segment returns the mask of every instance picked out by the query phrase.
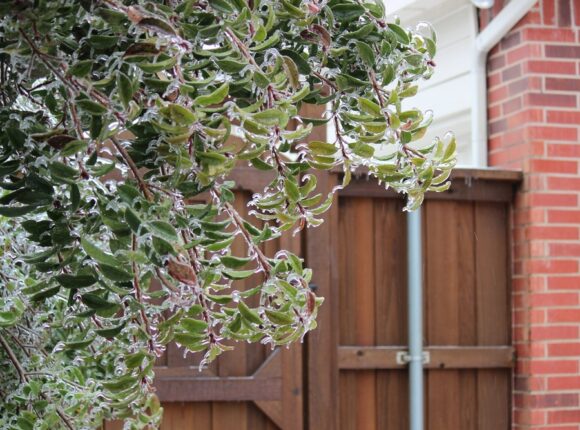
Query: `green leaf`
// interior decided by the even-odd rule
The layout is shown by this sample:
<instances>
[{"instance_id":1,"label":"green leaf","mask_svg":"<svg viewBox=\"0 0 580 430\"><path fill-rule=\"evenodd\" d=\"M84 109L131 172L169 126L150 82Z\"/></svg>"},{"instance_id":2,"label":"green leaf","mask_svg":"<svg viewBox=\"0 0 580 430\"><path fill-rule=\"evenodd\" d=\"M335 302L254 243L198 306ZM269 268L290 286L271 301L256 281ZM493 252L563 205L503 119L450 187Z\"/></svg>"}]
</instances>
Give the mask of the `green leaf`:
<instances>
[{"instance_id":1,"label":"green leaf","mask_svg":"<svg viewBox=\"0 0 580 430\"><path fill-rule=\"evenodd\" d=\"M76 105L83 110L91 115L102 115L107 112L107 108L99 103L86 99L81 99L76 101Z\"/></svg>"},{"instance_id":2,"label":"green leaf","mask_svg":"<svg viewBox=\"0 0 580 430\"><path fill-rule=\"evenodd\" d=\"M269 38L263 42L255 46L250 48L251 51L256 52L260 52L270 48L276 45L280 42L280 35L277 31Z\"/></svg>"},{"instance_id":3,"label":"green leaf","mask_svg":"<svg viewBox=\"0 0 580 430\"><path fill-rule=\"evenodd\" d=\"M300 88L299 72L296 64L291 58L287 56L283 56L283 65L290 84L293 88Z\"/></svg>"},{"instance_id":4,"label":"green leaf","mask_svg":"<svg viewBox=\"0 0 580 430\"><path fill-rule=\"evenodd\" d=\"M118 303L113 303L108 301L104 299L100 296L96 294L92 293L87 293L82 295L81 294L81 299L84 304L90 308L96 310L110 310L119 307Z\"/></svg>"},{"instance_id":5,"label":"green leaf","mask_svg":"<svg viewBox=\"0 0 580 430\"><path fill-rule=\"evenodd\" d=\"M359 55L362 60L367 66L372 67L375 65L375 55L371 47L366 43L361 41L357 41L356 44Z\"/></svg>"},{"instance_id":6,"label":"green leaf","mask_svg":"<svg viewBox=\"0 0 580 430\"><path fill-rule=\"evenodd\" d=\"M238 61L226 58L224 59L217 59L215 60L217 64L224 72L229 73L239 73L243 69L248 66L247 62Z\"/></svg>"},{"instance_id":7,"label":"green leaf","mask_svg":"<svg viewBox=\"0 0 580 430\"><path fill-rule=\"evenodd\" d=\"M61 162L56 161L49 164L49 170L54 177L66 179L71 179L79 176L79 171Z\"/></svg>"},{"instance_id":8,"label":"green leaf","mask_svg":"<svg viewBox=\"0 0 580 430\"><path fill-rule=\"evenodd\" d=\"M177 232L174 227L170 224L166 222L162 221L152 221L147 224L152 233L157 236L170 242L178 242L178 237Z\"/></svg>"},{"instance_id":9,"label":"green leaf","mask_svg":"<svg viewBox=\"0 0 580 430\"><path fill-rule=\"evenodd\" d=\"M194 101L197 105L203 106L207 106L221 103L228 96L229 90L229 83L225 83L219 87L211 93L207 95L198 96Z\"/></svg>"},{"instance_id":10,"label":"green leaf","mask_svg":"<svg viewBox=\"0 0 580 430\"><path fill-rule=\"evenodd\" d=\"M202 332L206 330L208 326L208 324L204 321L199 320L191 318L183 318L180 322L180 324L183 328L185 330L188 332Z\"/></svg>"},{"instance_id":11,"label":"green leaf","mask_svg":"<svg viewBox=\"0 0 580 430\"><path fill-rule=\"evenodd\" d=\"M75 213L78 209L80 205L80 191L77 185L73 184L69 187L71 187L70 192L70 199L71 203L70 210L71 213Z\"/></svg>"},{"instance_id":12,"label":"green leaf","mask_svg":"<svg viewBox=\"0 0 580 430\"><path fill-rule=\"evenodd\" d=\"M94 336L87 339L83 340L69 342L65 342L65 348L68 349L78 350L79 349L84 349L90 345L95 340Z\"/></svg>"},{"instance_id":13,"label":"green leaf","mask_svg":"<svg viewBox=\"0 0 580 430\"><path fill-rule=\"evenodd\" d=\"M388 26L392 31L395 35L399 42L404 45L409 45L410 41L407 31L405 30L401 27L396 24L392 23L389 23Z\"/></svg>"},{"instance_id":14,"label":"green leaf","mask_svg":"<svg viewBox=\"0 0 580 430\"><path fill-rule=\"evenodd\" d=\"M60 275L56 275L54 279L62 286L66 288L72 289L89 287L95 284L98 280L97 278L91 275L77 275L64 274Z\"/></svg>"},{"instance_id":15,"label":"green leaf","mask_svg":"<svg viewBox=\"0 0 580 430\"><path fill-rule=\"evenodd\" d=\"M133 95L133 85L131 79L125 74L118 71L116 81L118 93L121 102L126 109L129 105L129 103L132 99Z\"/></svg>"},{"instance_id":16,"label":"green leaf","mask_svg":"<svg viewBox=\"0 0 580 430\"><path fill-rule=\"evenodd\" d=\"M102 275L111 280L115 282L125 282L133 280L133 274L123 269L118 267L118 262L116 266L105 264L99 264L99 268Z\"/></svg>"},{"instance_id":17,"label":"green leaf","mask_svg":"<svg viewBox=\"0 0 580 430\"><path fill-rule=\"evenodd\" d=\"M381 110L380 106L376 103L370 100L365 98L359 97L358 100L359 106L361 110L375 117L380 117L381 115Z\"/></svg>"},{"instance_id":18,"label":"green leaf","mask_svg":"<svg viewBox=\"0 0 580 430\"><path fill-rule=\"evenodd\" d=\"M100 50L107 50L116 46L118 42L119 38L117 36L99 35L95 35L88 38L88 43L94 48Z\"/></svg>"},{"instance_id":19,"label":"green leaf","mask_svg":"<svg viewBox=\"0 0 580 430\"><path fill-rule=\"evenodd\" d=\"M268 126L278 126L285 129L289 119L287 114L281 110L273 108L256 113L252 116L254 120L263 125Z\"/></svg>"},{"instance_id":20,"label":"green leaf","mask_svg":"<svg viewBox=\"0 0 580 430\"><path fill-rule=\"evenodd\" d=\"M112 255L106 252L101 249L96 245L85 238L81 238L81 245L85 252L93 259L99 263L106 264L112 266L116 266L118 263L118 259Z\"/></svg>"},{"instance_id":21,"label":"green leaf","mask_svg":"<svg viewBox=\"0 0 580 430\"><path fill-rule=\"evenodd\" d=\"M353 21L363 15L365 11L364 7L358 4L354 3L339 3L341 4L336 4L330 7L335 18L339 21Z\"/></svg>"},{"instance_id":22,"label":"green leaf","mask_svg":"<svg viewBox=\"0 0 580 430\"><path fill-rule=\"evenodd\" d=\"M242 267L251 261L252 261L252 258L242 258L229 255L225 256L221 256L220 259L221 263L226 267L230 269L237 269Z\"/></svg>"},{"instance_id":23,"label":"green leaf","mask_svg":"<svg viewBox=\"0 0 580 430\"><path fill-rule=\"evenodd\" d=\"M315 154L324 155L332 155L338 151L339 147L333 144L320 141L312 141L307 144L309 149Z\"/></svg>"},{"instance_id":24,"label":"green leaf","mask_svg":"<svg viewBox=\"0 0 580 430\"><path fill-rule=\"evenodd\" d=\"M238 304L238 309L243 318L247 321L251 323L258 324L258 325L263 323L263 322L256 311L254 309L250 309L242 300Z\"/></svg>"},{"instance_id":25,"label":"green leaf","mask_svg":"<svg viewBox=\"0 0 580 430\"><path fill-rule=\"evenodd\" d=\"M256 270L247 270L243 271L231 270L223 270L222 272L224 276L228 278L229 279L236 280L240 280L245 279L251 276L256 273Z\"/></svg>"},{"instance_id":26,"label":"green leaf","mask_svg":"<svg viewBox=\"0 0 580 430\"><path fill-rule=\"evenodd\" d=\"M25 205L27 206L12 207L4 206L0 206L0 216L10 217L17 217L25 215L33 211L39 207L36 205Z\"/></svg>"},{"instance_id":27,"label":"green leaf","mask_svg":"<svg viewBox=\"0 0 580 430\"><path fill-rule=\"evenodd\" d=\"M310 75L312 71L310 66L307 60L301 55L297 52L292 50L287 49L283 49L279 51L283 55L289 57L293 60L297 67L299 73L306 75Z\"/></svg>"},{"instance_id":28,"label":"green leaf","mask_svg":"<svg viewBox=\"0 0 580 430\"><path fill-rule=\"evenodd\" d=\"M138 63L139 68L143 70L144 72L148 73L152 73L152 74L161 72L168 69L173 68L177 62L177 59L173 57L169 57L169 58L155 62L149 62L145 61L145 62Z\"/></svg>"},{"instance_id":29,"label":"green leaf","mask_svg":"<svg viewBox=\"0 0 580 430\"><path fill-rule=\"evenodd\" d=\"M41 301L54 296L55 295L60 291L60 286L49 288L36 293L29 297L32 302L36 302Z\"/></svg>"},{"instance_id":30,"label":"green leaf","mask_svg":"<svg viewBox=\"0 0 580 430\"><path fill-rule=\"evenodd\" d=\"M287 313L269 309L265 309L265 313L268 319L273 323L279 325L288 325L294 323L295 319L291 312L292 311L287 312Z\"/></svg>"},{"instance_id":31,"label":"green leaf","mask_svg":"<svg viewBox=\"0 0 580 430\"><path fill-rule=\"evenodd\" d=\"M123 323L116 326L105 328L100 329L96 329L95 332L100 336L109 339L111 339L117 336L122 330L125 326L126 324L124 321Z\"/></svg>"},{"instance_id":32,"label":"green leaf","mask_svg":"<svg viewBox=\"0 0 580 430\"><path fill-rule=\"evenodd\" d=\"M349 145L352 151L357 155L364 158L370 158L374 155L375 149L370 145L362 143L355 143Z\"/></svg>"},{"instance_id":33,"label":"green leaf","mask_svg":"<svg viewBox=\"0 0 580 430\"><path fill-rule=\"evenodd\" d=\"M141 223L141 221L137 214L130 208L126 208L125 211L125 220L133 232L138 233Z\"/></svg>"},{"instance_id":34,"label":"green leaf","mask_svg":"<svg viewBox=\"0 0 580 430\"><path fill-rule=\"evenodd\" d=\"M86 141L82 140L74 140L65 144L65 145L61 151L61 155L66 157L67 156L73 155L81 151L85 151L88 145Z\"/></svg>"},{"instance_id":35,"label":"green leaf","mask_svg":"<svg viewBox=\"0 0 580 430\"><path fill-rule=\"evenodd\" d=\"M284 183L284 187L286 194L292 201L296 202L300 200L300 191L296 183L290 179L286 179Z\"/></svg>"},{"instance_id":36,"label":"green leaf","mask_svg":"<svg viewBox=\"0 0 580 430\"><path fill-rule=\"evenodd\" d=\"M78 77L83 77L89 74L92 68L94 61L92 60L83 60L77 62L68 69L68 73L73 76Z\"/></svg>"}]
</instances>

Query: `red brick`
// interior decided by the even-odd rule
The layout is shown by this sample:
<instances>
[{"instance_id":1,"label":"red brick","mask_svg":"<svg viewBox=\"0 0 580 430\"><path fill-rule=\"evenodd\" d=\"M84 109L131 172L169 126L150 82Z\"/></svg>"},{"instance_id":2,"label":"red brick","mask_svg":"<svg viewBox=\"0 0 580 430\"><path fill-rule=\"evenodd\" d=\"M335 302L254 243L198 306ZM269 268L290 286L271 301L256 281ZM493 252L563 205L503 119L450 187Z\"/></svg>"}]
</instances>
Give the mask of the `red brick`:
<instances>
[{"instance_id":1,"label":"red brick","mask_svg":"<svg viewBox=\"0 0 580 430\"><path fill-rule=\"evenodd\" d=\"M578 426L576 425L566 425L556 424L554 425L543 425L539 427L534 427L534 430L579 430ZM520 430L520 427L514 427L514 430ZM526 430L530 430L526 428L525 430ZM521 430L524 430L522 427Z\"/></svg>"},{"instance_id":2,"label":"red brick","mask_svg":"<svg viewBox=\"0 0 580 430\"><path fill-rule=\"evenodd\" d=\"M557 17L558 27L567 27L571 25L571 0L558 0Z\"/></svg>"},{"instance_id":3,"label":"red brick","mask_svg":"<svg viewBox=\"0 0 580 430\"><path fill-rule=\"evenodd\" d=\"M557 207L566 207L577 206L578 202L578 197L574 194L558 194L538 193L534 193L529 196L530 206Z\"/></svg>"},{"instance_id":4,"label":"red brick","mask_svg":"<svg viewBox=\"0 0 580 430\"><path fill-rule=\"evenodd\" d=\"M488 70L493 71L501 69L505 64L505 57L504 55L501 55L497 56L493 56L489 58L488 63Z\"/></svg>"},{"instance_id":5,"label":"red brick","mask_svg":"<svg viewBox=\"0 0 580 430\"><path fill-rule=\"evenodd\" d=\"M547 122L550 123L575 124L576 125L580 124L580 111L559 111L549 110L547 113Z\"/></svg>"},{"instance_id":6,"label":"red brick","mask_svg":"<svg viewBox=\"0 0 580 430\"><path fill-rule=\"evenodd\" d=\"M531 340L537 341L546 340L561 340L570 339L577 340L579 332L577 326L538 326L530 328L530 336Z\"/></svg>"},{"instance_id":7,"label":"red brick","mask_svg":"<svg viewBox=\"0 0 580 430\"><path fill-rule=\"evenodd\" d=\"M534 8L529 12L517 23L515 27L517 28L529 24L541 24L541 18L540 11Z\"/></svg>"},{"instance_id":8,"label":"red brick","mask_svg":"<svg viewBox=\"0 0 580 430\"><path fill-rule=\"evenodd\" d=\"M571 290L580 291L580 276L550 276L547 281L548 281L548 289L553 290Z\"/></svg>"},{"instance_id":9,"label":"red brick","mask_svg":"<svg viewBox=\"0 0 580 430\"><path fill-rule=\"evenodd\" d=\"M533 425L535 430L538 424L544 424L546 421L546 414L543 410L527 409L515 409L513 413L514 419L515 422L526 425L527 430L529 427L527 425Z\"/></svg>"},{"instance_id":10,"label":"red brick","mask_svg":"<svg viewBox=\"0 0 580 430\"><path fill-rule=\"evenodd\" d=\"M550 252L550 256L555 257L580 257L580 243L555 243L549 245Z\"/></svg>"},{"instance_id":11,"label":"red brick","mask_svg":"<svg viewBox=\"0 0 580 430\"><path fill-rule=\"evenodd\" d=\"M580 6L577 1L574 5L574 9L575 21L576 26L580 26Z\"/></svg>"},{"instance_id":12,"label":"red brick","mask_svg":"<svg viewBox=\"0 0 580 430\"><path fill-rule=\"evenodd\" d=\"M538 408L572 407L579 405L579 396L575 393L543 393L541 394L528 395L525 402L526 406Z\"/></svg>"},{"instance_id":13,"label":"red brick","mask_svg":"<svg viewBox=\"0 0 580 430\"><path fill-rule=\"evenodd\" d=\"M572 410L564 410L548 411L548 423L552 424L569 423L574 423L576 424L580 422L580 409L576 409Z\"/></svg>"},{"instance_id":14,"label":"red brick","mask_svg":"<svg viewBox=\"0 0 580 430\"><path fill-rule=\"evenodd\" d=\"M578 262L574 260L553 260L533 259L525 262L526 273L530 274L531 273L539 274L540 273L554 274L577 273L578 271Z\"/></svg>"},{"instance_id":15,"label":"red brick","mask_svg":"<svg viewBox=\"0 0 580 430\"><path fill-rule=\"evenodd\" d=\"M526 208L524 209L517 209L513 211L514 217L514 223L518 225L534 223L541 223L545 222L545 210L542 208Z\"/></svg>"},{"instance_id":16,"label":"red brick","mask_svg":"<svg viewBox=\"0 0 580 430\"><path fill-rule=\"evenodd\" d=\"M546 45L545 48L545 52L547 57L556 58L567 58L576 59L580 58L580 46L564 45Z\"/></svg>"},{"instance_id":17,"label":"red brick","mask_svg":"<svg viewBox=\"0 0 580 430\"><path fill-rule=\"evenodd\" d=\"M549 322L560 323L580 323L580 308L576 308L574 309L548 309L547 314Z\"/></svg>"},{"instance_id":18,"label":"red brick","mask_svg":"<svg viewBox=\"0 0 580 430\"><path fill-rule=\"evenodd\" d=\"M523 73L531 72L529 73L554 74L567 74L576 75L576 70L575 63L567 61L545 60L538 59L536 60L530 60L524 63L523 64Z\"/></svg>"},{"instance_id":19,"label":"red brick","mask_svg":"<svg viewBox=\"0 0 580 430\"><path fill-rule=\"evenodd\" d=\"M546 90L564 91L568 92L573 91L580 91L580 79L562 78L546 78L545 82Z\"/></svg>"},{"instance_id":20,"label":"red brick","mask_svg":"<svg viewBox=\"0 0 580 430\"><path fill-rule=\"evenodd\" d=\"M520 43L521 39L521 36L519 31L515 32L512 32L504 37L501 42L500 46L502 50L507 50L516 46Z\"/></svg>"},{"instance_id":21,"label":"red brick","mask_svg":"<svg viewBox=\"0 0 580 430\"><path fill-rule=\"evenodd\" d=\"M575 34L573 30L568 28L560 28L556 29L552 28L529 28L523 28L522 32L523 40L535 41L558 42L575 42Z\"/></svg>"},{"instance_id":22,"label":"red brick","mask_svg":"<svg viewBox=\"0 0 580 430\"><path fill-rule=\"evenodd\" d=\"M494 119L494 118L498 118L501 114L501 107L498 105L494 106L492 106L488 108L488 117L490 121Z\"/></svg>"},{"instance_id":23,"label":"red brick","mask_svg":"<svg viewBox=\"0 0 580 430\"><path fill-rule=\"evenodd\" d=\"M578 372L578 361L574 360L535 360L530 363L529 367L531 374L559 374L574 373Z\"/></svg>"},{"instance_id":24,"label":"red brick","mask_svg":"<svg viewBox=\"0 0 580 430\"><path fill-rule=\"evenodd\" d=\"M526 228L526 239L530 240L553 239L573 240L578 238L578 227L574 227L554 226L551 225L547 226L538 226L534 225Z\"/></svg>"},{"instance_id":25,"label":"red brick","mask_svg":"<svg viewBox=\"0 0 580 430\"><path fill-rule=\"evenodd\" d=\"M491 89L492 88L501 84L502 82L502 75L501 71L496 73L490 73L488 76L488 85Z\"/></svg>"},{"instance_id":26,"label":"red brick","mask_svg":"<svg viewBox=\"0 0 580 430\"><path fill-rule=\"evenodd\" d=\"M492 89L488 92L488 101L490 105L491 105L499 101L501 101L507 98L508 96L508 87L506 86L496 88Z\"/></svg>"},{"instance_id":27,"label":"red brick","mask_svg":"<svg viewBox=\"0 0 580 430\"><path fill-rule=\"evenodd\" d=\"M576 376L572 376L566 377L561 376L559 377L552 377L548 379L548 390L576 390L580 389L580 377Z\"/></svg>"},{"instance_id":28,"label":"red brick","mask_svg":"<svg viewBox=\"0 0 580 430\"><path fill-rule=\"evenodd\" d=\"M548 144L548 156L563 157L571 157L576 158L580 157L580 145L576 144Z\"/></svg>"},{"instance_id":29,"label":"red brick","mask_svg":"<svg viewBox=\"0 0 580 430\"><path fill-rule=\"evenodd\" d=\"M529 148L525 145L513 145L496 152L491 152L489 156L490 164L493 166L502 166L506 167L510 162L516 161L519 163L524 158L530 155L529 152ZM509 137L510 141L517 142L523 140L523 131L516 132L514 133L506 133ZM505 144L506 140L502 139Z\"/></svg>"},{"instance_id":30,"label":"red brick","mask_svg":"<svg viewBox=\"0 0 580 430\"><path fill-rule=\"evenodd\" d=\"M542 10L543 16L543 23L546 25L556 25L556 17L555 8L556 10L555 0L543 0L542 4L544 9Z\"/></svg>"},{"instance_id":31,"label":"red brick","mask_svg":"<svg viewBox=\"0 0 580 430\"><path fill-rule=\"evenodd\" d=\"M506 118L505 118L492 122L488 123L488 130L490 135L494 135L505 131L508 129L508 123Z\"/></svg>"},{"instance_id":32,"label":"red brick","mask_svg":"<svg viewBox=\"0 0 580 430\"><path fill-rule=\"evenodd\" d=\"M534 139L556 140L559 141L578 141L578 129L569 127L557 126L530 126L529 129L529 136Z\"/></svg>"},{"instance_id":33,"label":"red brick","mask_svg":"<svg viewBox=\"0 0 580 430\"><path fill-rule=\"evenodd\" d=\"M530 160L530 169L532 172L551 173L576 174L578 170L578 164L576 161L554 160L538 159Z\"/></svg>"},{"instance_id":34,"label":"red brick","mask_svg":"<svg viewBox=\"0 0 580 430\"><path fill-rule=\"evenodd\" d=\"M554 190L571 190L580 191L580 177L548 177L548 185L549 189Z\"/></svg>"},{"instance_id":35,"label":"red brick","mask_svg":"<svg viewBox=\"0 0 580 430\"><path fill-rule=\"evenodd\" d=\"M537 58L542 56L542 49L541 45L537 44L530 44L530 43L516 48L506 53L508 64L513 64L519 61L530 58Z\"/></svg>"},{"instance_id":36,"label":"red brick","mask_svg":"<svg viewBox=\"0 0 580 430\"><path fill-rule=\"evenodd\" d=\"M505 102L502 106L503 112L506 115L516 111L520 110L522 106L522 99L521 97L517 97Z\"/></svg>"},{"instance_id":37,"label":"red brick","mask_svg":"<svg viewBox=\"0 0 580 430\"><path fill-rule=\"evenodd\" d=\"M552 93L529 93L524 95L524 103L533 106L572 107L576 107L577 101L575 95L562 94Z\"/></svg>"},{"instance_id":38,"label":"red brick","mask_svg":"<svg viewBox=\"0 0 580 430\"><path fill-rule=\"evenodd\" d=\"M553 344L548 344L548 353L551 357L564 356L580 356L580 343L557 343Z\"/></svg>"},{"instance_id":39,"label":"red brick","mask_svg":"<svg viewBox=\"0 0 580 430\"><path fill-rule=\"evenodd\" d=\"M508 86L510 97L525 92L533 90L540 90L542 83L540 78L536 76L528 76L521 79L509 83Z\"/></svg>"},{"instance_id":40,"label":"red brick","mask_svg":"<svg viewBox=\"0 0 580 430\"><path fill-rule=\"evenodd\" d=\"M504 82L507 81L515 79L521 76L522 70L522 68L520 64L516 64L516 65L510 67L506 69L501 72L501 78Z\"/></svg>"},{"instance_id":41,"label":"red brick","mask_svg":"<svg viewBox=\"0 0 580 430\"><path fill-rule=\"evenodd\" d=\"M534 293L530 295L530 306L535 307L542 307L565 306L572 306L578 304L578 293Z\"/></svg>"}]
</instances>

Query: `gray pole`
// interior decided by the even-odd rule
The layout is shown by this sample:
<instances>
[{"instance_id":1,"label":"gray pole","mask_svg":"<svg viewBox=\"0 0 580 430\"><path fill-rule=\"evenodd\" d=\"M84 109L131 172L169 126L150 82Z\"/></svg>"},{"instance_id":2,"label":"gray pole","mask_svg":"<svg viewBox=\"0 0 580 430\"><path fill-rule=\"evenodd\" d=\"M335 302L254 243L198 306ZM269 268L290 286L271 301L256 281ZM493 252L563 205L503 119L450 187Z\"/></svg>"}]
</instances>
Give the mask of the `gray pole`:
<instances>
[{"instance_id":1,"label":"gray pole","mask_svg":"<svg viewBox=\"0 0 580 430\"><path fill-rule=\"evenodd\" d=\"M407 262L408 278L408 311L409 363L409 398L410 430L424 430L424 405L423 358L423 350L422 291L422 272L423 268L422 253L422 239L421 208L407 214L407 236L408 258Z\"/></svg>"}]
</instances>

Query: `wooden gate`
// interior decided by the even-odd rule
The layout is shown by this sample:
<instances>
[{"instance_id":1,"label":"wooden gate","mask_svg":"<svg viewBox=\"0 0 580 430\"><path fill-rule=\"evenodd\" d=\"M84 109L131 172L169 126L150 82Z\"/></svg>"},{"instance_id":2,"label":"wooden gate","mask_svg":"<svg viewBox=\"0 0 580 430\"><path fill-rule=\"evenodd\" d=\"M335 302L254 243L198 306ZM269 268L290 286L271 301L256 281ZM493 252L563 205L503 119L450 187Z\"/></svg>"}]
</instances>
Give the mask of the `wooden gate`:
<instances>
[{"instance_id":1,"label":"wooden gate","mask_svg":"<svg viewBox=\"0 0 580 430\"><path fill-rule=\"evenodd\" d=\"M340 194L338 205L328 214L326 230L309 231L306 239L307 261L315 271L320 293L327 298L320 316L319 329L311 335L307 350L309 395L307 402L309 429L388 430L404 430L408 428L408 391L406 365L396 358L406 351L407 334L406 293L406 220L401 199L361 177ZM429 430L508 430L510 423L511 372L513 353L511 345L509 234L510 203L520 174L511 172L457 170L450 192L429 196L423 207L424 270L424 339L429 357L426 373L425 421Z\"/></svg>"}]
</instances>

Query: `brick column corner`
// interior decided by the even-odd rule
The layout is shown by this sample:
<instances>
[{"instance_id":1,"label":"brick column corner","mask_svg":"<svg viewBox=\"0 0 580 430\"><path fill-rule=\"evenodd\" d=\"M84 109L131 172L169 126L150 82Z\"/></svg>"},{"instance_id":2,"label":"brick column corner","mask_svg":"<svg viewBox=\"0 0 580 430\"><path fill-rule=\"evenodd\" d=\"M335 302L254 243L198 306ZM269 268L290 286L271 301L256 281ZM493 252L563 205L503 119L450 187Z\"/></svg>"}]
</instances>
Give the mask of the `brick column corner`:
<instances>
[{"instance_id":1,"label":"brick column corner","mask_svg":"<svg viewBox=\"0 0 580 430\"><path fill-rule=\"evenodd\" d=\"M512 235L513 287L512 301L513 317L513 340L517 353L517 362L514 377L513 412L513 429L554 430L580 430L580 178L579 173L580 151L580 0L540 0L490 54L488 62L489 166L523 169L525 179L514 206ZM502 1L495 1L500 4L494 11L481 13L482 25L500 10Z\"/></svg>"}]
</instances>

